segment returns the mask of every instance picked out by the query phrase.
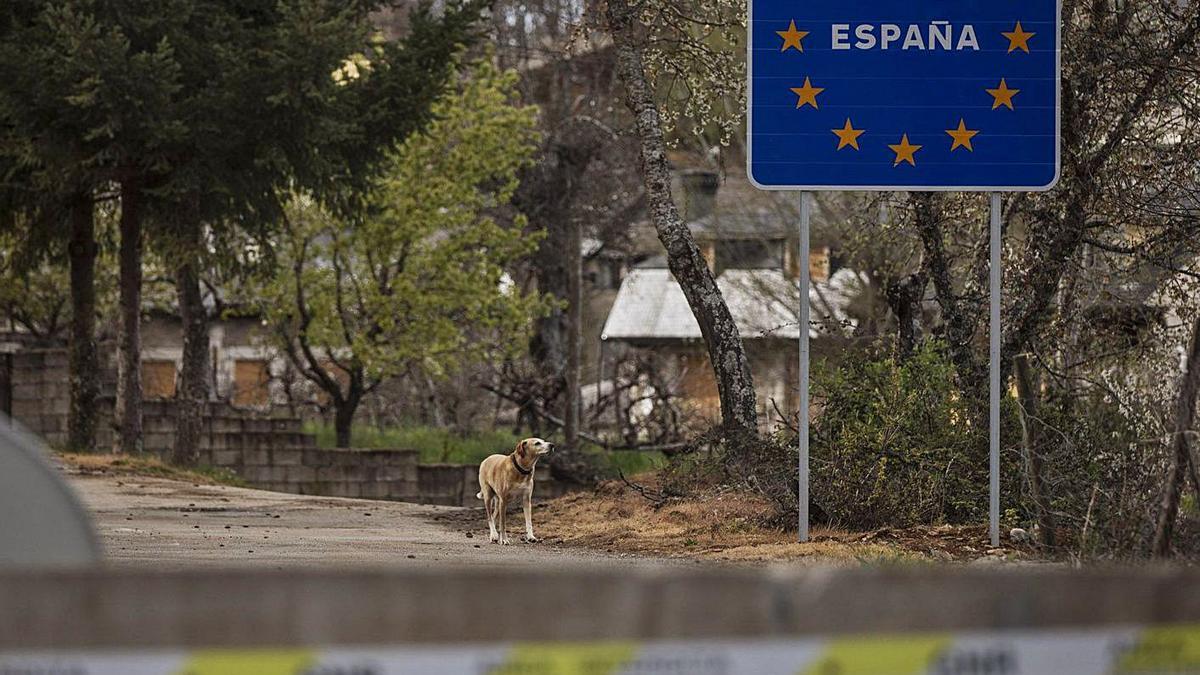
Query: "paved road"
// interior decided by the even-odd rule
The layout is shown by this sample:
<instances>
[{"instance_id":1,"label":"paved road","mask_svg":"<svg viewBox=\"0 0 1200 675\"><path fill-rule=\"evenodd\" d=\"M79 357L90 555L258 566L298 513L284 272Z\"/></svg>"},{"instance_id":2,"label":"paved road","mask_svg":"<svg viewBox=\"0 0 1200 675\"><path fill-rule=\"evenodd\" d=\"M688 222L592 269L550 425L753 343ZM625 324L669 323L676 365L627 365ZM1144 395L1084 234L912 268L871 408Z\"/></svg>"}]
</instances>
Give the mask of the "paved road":
<instances>
[{"instance_id":1,"label":"paved road","mask_svg":"<svg viewBox=\"0 0 1200 675\"><path fill-rule=\"evenodd\" d=\"M223 486L201 485L158 478L104 475L72 475L67 477L93 516L109 561L116 565L173 568L204 566L307 567L501 566L547 565L562 566L627 566L684 565L685 561L600 554L555 546L553 533L537 532L546 542L505 546L489 544L482 510L367 500L303 496Z\"/></svg>"}]
</instances>

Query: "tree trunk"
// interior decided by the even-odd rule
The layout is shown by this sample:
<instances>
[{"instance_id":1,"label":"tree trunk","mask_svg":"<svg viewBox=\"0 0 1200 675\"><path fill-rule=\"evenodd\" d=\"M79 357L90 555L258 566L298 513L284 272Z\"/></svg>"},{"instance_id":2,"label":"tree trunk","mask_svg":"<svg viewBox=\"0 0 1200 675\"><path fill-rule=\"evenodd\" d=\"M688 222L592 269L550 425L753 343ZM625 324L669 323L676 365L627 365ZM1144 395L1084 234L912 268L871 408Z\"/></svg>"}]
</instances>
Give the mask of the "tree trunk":
<instances>
[{"instance_id":1,"label":"tree trunk","mask_svg":"<svg viewBox=\"0 0 1200 675\"><path fill-rule=\"evenodd\" d=\"M638 11L628 0L609 0L607 7L608 26L617 52L617 72L624 85L626 103L635 118L642 162L642 175L653 222L660 240L666 248L670 270L679 284L700 327L714 372L720 400L723 426L728 434L751 437L757 434L757 404L749 363L737 327L712 274L679 213L671 195L671 175L660 118L644 68Z\"/></svg>"},{"instance_id":2,"label":"tree trunk","mask_svg":"<svg viewBox=\"0 0 1200 675\"><path fill-rule=\"evenodd\" d=\"M71 210L71 234L68 249L72 314L69 341L69 367L70 405L68 418L67 449L76 452L88 452L94 449L100 374L95 336L96 309L95 268L98 251L94 228L94 207L90 192L78 196Z\"/></svg>"},{"instance_id":3,"label":"tree trunk","mask_svg":"<svg viewBox=\"0 0 1200 675\"><path fill-rule=\"evenodd\" d=\"M1155 557L1165 557L1170 554L1171 541L1178 510L1180 497L1187 469L1190 462L1188 436L1193 426L1197 394L1200 387L1200 316L1193 323L1185 371L1180 386L1176 409L1176 419L1171 442L1171 460L1151 549Z\"/></svg>"},{"instance_id":4,"label":"tree trunk","mask_svg":"<svg viewBox=\"0 0 1200 675\"><path fill-rule=\"evenodd\" d=\"M924 293L926 279L924 273L913 273L905 276L898 280L889 280L886 286L885 293L888 304L897 321L897 335L896 350L897 358L902 361L907 360L915 348L918 330L918 322L920 315L920 303Z\"/></svg>"},{"instance_id":5,"label":"tree trunk","mask_svg":"<svg viewBox=\"0 0 1200 675\"><path fill-rule=\"evenodd\" d=\"M361 400L361 396L352 394L345 398L334 401L336 444L337 448L351 448L351 432L355 414Z\"/></svg>"},{"instance_id":6,"label":"tree trunk","mask_svg":"<svg viewBox=\"0 0 1200 675\"><path fill-rule=\"evenodd\" d=\"M116 406L114 421L117 430L115 452L138 455L143 449L142 426L142 387L140 373L140 313L142 270L141 193L135 182L127 181L121 185L121 202L119 268L120 319L118 329L118 373Z\"/></svg>"},{"instance_id":7,"label":"tree trunk","mask_svg":"<svg viewBox=\"0 0 1200 675\"><path fill-rule=\"evenodd\" d=\"M176 269L176 284L183 336L183 348L180 384L176 398L177 427L171 462L183 466L193 466L198 464L204 411L209 394L208 365L210 344L207 312L203 304L198 272L200 238L197 223L187 223L189 231L182 243L181 257L183 261Z\"/></svg>"},{"instance_id":8,"label":"tree trunk","mask_svg":"<svg viewBox=\"0 0 1200 675\"><path fill-rule=\"evenodd\" d=\"M979 360L974 350L974 338L979 320L984 315L979 304L965 304L954 284L950 259L945 247L941 196L925 193L917 193L910 196L917 228L922 241L924 261L934 288L945 328L945 341L955 368L957 379L975 428L986 429L989 414L988 403L988 388L989 376L986 362Z\"/></svg>"},{"instance_id":9,"label":"tree trunk","mask_svg":"<svg viewBox=\"0 0 1200 675\"><path fill-rule=\"evenodd\" d=\"M1022 429L1022 441L1031 496L1034 503L1039 531L1039 543L1045 547L1053 547L1055 543L1055 525L1046 490L1043 464L1039 446L1042 438L1041 423L1037 416L1037 385L1035 381L1026 356L1022 354L1015 357L1014 362L1020 409Z\"/></svg>"},{"instance_id":10,"label":"tree trunk","mask_svg":"<svg viewBox=\"0 0 1200 675\"><path fill-rule=\"evenodd\" d=\"M569 225L568 245L566 253L568 277L568 334L564 425L565 445L570 450L578 449L580 414L580 399L582 308L583 298L582 293L581 226L576 218Z\"/></svg>"}]
</instances>

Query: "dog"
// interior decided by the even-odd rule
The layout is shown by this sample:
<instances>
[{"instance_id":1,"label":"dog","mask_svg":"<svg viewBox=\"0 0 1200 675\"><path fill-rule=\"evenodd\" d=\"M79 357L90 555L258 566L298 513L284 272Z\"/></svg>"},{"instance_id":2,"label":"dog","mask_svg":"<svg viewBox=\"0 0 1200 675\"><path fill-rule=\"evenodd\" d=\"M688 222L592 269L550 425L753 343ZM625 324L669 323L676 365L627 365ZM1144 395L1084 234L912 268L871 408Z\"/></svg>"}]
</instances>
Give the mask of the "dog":
<instances>
[{"instance_id":1,"label":"dog","mask_svg":"<svg viewBox=\"0 0 1200 675\"><path fill-rule=\"evenodd\" d=\"M494 454L484 459L479 466L480 490L476 497L483 500L488 520L490 541L504 545L511 543L506 531L506 508L518 498L523 500L525 527L525 541L530 542L538 541L533 532L531 516L531 502L534 483L534 472L538 458L554 451L554 445L539 438L528 438L517 443L514 452L508 455Z\"/></svg>"}]
</instances>

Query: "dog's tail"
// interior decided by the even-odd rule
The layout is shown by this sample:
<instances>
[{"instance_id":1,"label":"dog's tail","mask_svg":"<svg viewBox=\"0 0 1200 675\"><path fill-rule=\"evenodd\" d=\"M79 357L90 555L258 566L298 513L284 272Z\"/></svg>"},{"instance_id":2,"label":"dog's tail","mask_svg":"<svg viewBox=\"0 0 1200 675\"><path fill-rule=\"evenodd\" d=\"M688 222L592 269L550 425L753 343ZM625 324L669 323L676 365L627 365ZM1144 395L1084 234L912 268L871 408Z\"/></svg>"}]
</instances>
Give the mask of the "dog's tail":
<instances>
[{"instance_id":1,"label":"dog's tail","mask_svg":"<svg viewBox=\"0 0 1200 675\"><path fill-rule=\"evenodd\" d=\"M477 491L476 498L479 499L483 499L482 491L478 492Z\"/></svg>"}]
</instances>

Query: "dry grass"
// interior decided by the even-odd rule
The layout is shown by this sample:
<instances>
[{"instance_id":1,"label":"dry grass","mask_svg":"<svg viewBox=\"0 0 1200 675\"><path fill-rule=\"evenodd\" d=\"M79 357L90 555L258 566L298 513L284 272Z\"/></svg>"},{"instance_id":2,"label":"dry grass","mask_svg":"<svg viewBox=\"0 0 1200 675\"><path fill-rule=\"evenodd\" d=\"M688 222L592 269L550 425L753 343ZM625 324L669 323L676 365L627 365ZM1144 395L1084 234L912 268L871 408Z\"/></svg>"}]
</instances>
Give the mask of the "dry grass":
<instances>
[{"instance_id":1,"label":"dry grass","mask_svg":"<svg viewBox=\"0 0 1200 675\"><path fill-rule=\"evenodd\" d=\"M199 467L188 469L172 466L154 457L146 456L140 457L109 454L93 454L57 453L57 456L68 469L83 475L121 475L158 477L190 482L194 484L245 486L245 481L227 469L212 467Z\"/></svg>"},{"instance_id":2,"label":"dry grass","mask_svg":"<svg viewBox=\"0 0 1200 675\"><path fill-rule=\"evenodd\" d=\"M1006 559L1023 556L1021 552L1010 549L989 549L984 527L924 527L868 532L852 532L815 528L809 543L796 543L794 531L787 532L761 525L765 514L772 512L767 502L750 494L727 491L688 500L671 500L657 505L619 482L608 482L591 492L574 493L541 506L537 518L540 528L556 543L601 551L691 558L742 563L786 561L819 564L905 563L967 561L981 558ZM638 481L653 483L653 476L641 476Z\"/></svg>"}]
</instances>

